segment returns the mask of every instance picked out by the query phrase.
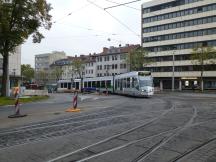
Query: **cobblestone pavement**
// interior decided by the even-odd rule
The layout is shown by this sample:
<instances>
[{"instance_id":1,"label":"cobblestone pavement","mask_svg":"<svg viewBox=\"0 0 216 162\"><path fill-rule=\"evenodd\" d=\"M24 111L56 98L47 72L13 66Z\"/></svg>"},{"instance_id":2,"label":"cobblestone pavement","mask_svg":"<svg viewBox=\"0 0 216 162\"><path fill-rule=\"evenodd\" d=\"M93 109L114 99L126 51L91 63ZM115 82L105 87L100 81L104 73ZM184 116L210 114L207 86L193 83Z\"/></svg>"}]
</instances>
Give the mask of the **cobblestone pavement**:
<instances>
[{"instance_id":1,"label":"cobblestone pavement","mask_svg":"<svg viewBox=\"0 0 216 162\"><path fill-rule=\"evenodd\" d=\"M25 118L12 120L7 118L6 114L10 112L11 107L2 107L0 111L0 120L1 124L0 135L0 161L7 162L20 162L63 161L67 162L71 161L110 162L140 162L144 161L149 162L216 162L216 96L212 94L172 93L157 94L151 98L136 98L112 95L107 96L87 95L80 96L79 106L82 112L76 113L67 113L63 110L71 106L71 94L54 94L49 100L39 103L35 103L22 105L23 112L30 114Z\"/></svg>"}]
</instances>

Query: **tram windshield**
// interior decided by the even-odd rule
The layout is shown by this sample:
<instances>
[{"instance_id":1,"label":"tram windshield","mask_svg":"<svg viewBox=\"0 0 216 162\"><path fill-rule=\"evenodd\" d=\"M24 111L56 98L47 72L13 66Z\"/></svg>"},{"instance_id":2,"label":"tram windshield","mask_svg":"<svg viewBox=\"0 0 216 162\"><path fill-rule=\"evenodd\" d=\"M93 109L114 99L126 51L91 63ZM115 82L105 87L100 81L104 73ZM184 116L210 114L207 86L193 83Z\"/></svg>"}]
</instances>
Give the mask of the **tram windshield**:
<instances>
[{"instance_id":1,"label":"tram windshield","mask_svg":"<svg viewBox=\"0 0 216 162\"><path fill-rule=\"evenodd\" d=\"M139 83L140 87L144 87L148 86L152 87L153 85L153 84L152 80L148 80L150 79L146 80L139 80Z\"/></svg>"}]
</instances>

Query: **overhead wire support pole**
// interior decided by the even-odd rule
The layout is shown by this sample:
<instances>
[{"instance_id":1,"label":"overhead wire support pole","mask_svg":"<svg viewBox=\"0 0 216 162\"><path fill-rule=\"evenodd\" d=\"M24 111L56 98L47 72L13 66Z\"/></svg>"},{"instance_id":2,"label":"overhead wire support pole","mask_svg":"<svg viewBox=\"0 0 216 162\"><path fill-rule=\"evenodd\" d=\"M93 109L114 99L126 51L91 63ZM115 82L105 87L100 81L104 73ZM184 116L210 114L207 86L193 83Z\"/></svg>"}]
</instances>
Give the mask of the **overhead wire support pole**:
<instances>
[{"instance_id":1,"label":"overhead wire support pole","mask_svg":"<svg viewBox=\"0 0 216 162\"><path fill-rule=\"evenodd\" d=\"M103 9L106 10L112 8L117 7L128 4L133 3L140 1L142 0L135 0L133 1L124 3L112 6L105 8Z\"/></svg>"}]
</instances>

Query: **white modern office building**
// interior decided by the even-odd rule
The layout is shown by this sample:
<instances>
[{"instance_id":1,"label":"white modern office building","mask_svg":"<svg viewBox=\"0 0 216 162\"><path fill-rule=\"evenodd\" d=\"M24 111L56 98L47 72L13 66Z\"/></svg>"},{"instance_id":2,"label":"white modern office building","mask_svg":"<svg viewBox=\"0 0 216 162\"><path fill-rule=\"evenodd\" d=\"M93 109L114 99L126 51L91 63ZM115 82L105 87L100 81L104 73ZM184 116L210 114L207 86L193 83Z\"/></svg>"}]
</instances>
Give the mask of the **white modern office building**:
<instances>
[{"instance_id":1,"label":"white modern office building","mask_svg":"<svg viewBox=\"0 0 216 162\"><path fill-rule=\"evenodd\" d=\"M149 56L153 62L146 69L151 70L155 80L155 85L163 89L172 89L172 80L175 79L175 89L181 90L184 89L192 89L195 85L199 85L199 79L201 74L200 70L200 66L196 65L191 59L191 53L193 48L200 46L216 46L216 0L153 0L142 5L142 46L146 48L149 52ZM216 89L216 65L210 64L205 66L204 77L204 89Z\"/></svg>"}]
</instances>

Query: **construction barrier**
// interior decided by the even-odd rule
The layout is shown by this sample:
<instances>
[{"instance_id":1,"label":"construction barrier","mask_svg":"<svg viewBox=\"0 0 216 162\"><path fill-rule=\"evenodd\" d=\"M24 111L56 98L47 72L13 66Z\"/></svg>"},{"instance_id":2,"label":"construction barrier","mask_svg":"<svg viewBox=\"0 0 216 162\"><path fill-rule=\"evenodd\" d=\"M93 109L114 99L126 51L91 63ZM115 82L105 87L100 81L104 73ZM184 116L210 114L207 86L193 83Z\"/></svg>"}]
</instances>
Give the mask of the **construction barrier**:
<instances>
[{"instance_id":1,"label":"construction barrier","mask_svg":"<svg viewBox=\"0 0 216 162\"><path fill-rule=\"evenodd\" d=\"M14 90L15 102L15 113L12 115L8 116L8 118L15 118L28 116L25 114L20 114L20 109L19 105L20 107L19 100L19 89L17 86Z\"/></svg>"},{"instance_id":2,"label":"construction barrier","mask_svg":"<svg viewBox=\"0 0 216 162\"><path fill-rule=\"evenodd\" d=\"M74 94L73 99L72 98L73 102L72 100L73 107L66 110L66 112L79 112L80 110L81 109L77 109L78 99L78 93L77 90Z\"/></svg>"}]
</instances>

